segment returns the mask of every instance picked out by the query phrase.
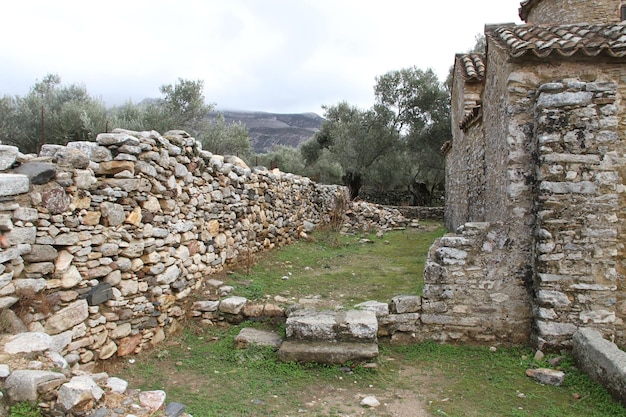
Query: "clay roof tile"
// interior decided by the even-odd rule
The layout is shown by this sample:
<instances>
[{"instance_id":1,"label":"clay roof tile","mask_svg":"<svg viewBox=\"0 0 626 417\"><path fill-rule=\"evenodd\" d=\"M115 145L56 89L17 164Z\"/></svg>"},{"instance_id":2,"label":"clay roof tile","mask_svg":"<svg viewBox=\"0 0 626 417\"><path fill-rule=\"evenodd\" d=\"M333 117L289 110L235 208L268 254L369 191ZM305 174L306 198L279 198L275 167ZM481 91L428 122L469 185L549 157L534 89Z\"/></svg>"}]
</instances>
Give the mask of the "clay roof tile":
<instances>
[{"instance_id":1,"label":"clay roof tile","mask_svg":"<svg viewBox=\"0 0 626 417\"><path fill-rule=\"evenodd\" d=\"M516 58L533 55L542 58L552 55L569 56L580 54L592 57L603 54L612 57L626 57L626 24L576 24L557 26L525 25L514 26L508 25L487 27L486 32L489 37L508 51L509 55Z\"/></svg>"},{"instance_id":2,"label":"clay roof tile","mask_svg":"<svg viewBox=\"0 0 626 417\"><path fill-rule=\"evenodd\" d=\"M461 64L462 74L465 80L479 82L483 80L485 73L485 69L484 56L480 54L458 54L457 58Z\"/></svg>"}]
</instances>

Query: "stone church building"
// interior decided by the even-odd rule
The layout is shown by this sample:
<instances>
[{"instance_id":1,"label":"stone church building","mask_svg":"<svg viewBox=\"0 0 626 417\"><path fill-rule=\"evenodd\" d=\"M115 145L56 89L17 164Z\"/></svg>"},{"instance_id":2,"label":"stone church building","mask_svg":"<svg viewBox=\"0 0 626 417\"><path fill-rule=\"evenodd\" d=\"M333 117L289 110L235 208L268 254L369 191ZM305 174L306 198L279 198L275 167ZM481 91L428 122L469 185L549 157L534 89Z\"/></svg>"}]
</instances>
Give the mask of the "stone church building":
<instances>
[{"instance_id":1,"label":"stone church building","mask_svg":"<svg viewBox=\"0 0 626 417\"><path fill-rule=\"evenodd\" d=\"M528 343L546 349L570 348L572 335L581 325L594 328L621 346L626 346L626 261L626 139L625 134L626 56L626 0L527 0L521 3L520 16L525 24L486 25L486 54L458 54L455 61L452 94L453 139L446 145L446 226L456 233L445 236L432 247L425 272L422 322L443 340L465 340L489 343Z\"/></svg>"}]
</instances>

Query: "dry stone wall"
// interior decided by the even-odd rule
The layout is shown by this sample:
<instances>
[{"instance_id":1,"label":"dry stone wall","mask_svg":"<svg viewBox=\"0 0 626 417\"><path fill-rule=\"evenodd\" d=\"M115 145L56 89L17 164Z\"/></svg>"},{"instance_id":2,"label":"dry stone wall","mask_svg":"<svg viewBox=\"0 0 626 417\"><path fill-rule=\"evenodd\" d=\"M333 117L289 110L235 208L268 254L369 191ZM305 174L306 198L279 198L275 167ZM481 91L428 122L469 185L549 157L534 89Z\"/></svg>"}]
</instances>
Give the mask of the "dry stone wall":
<instances>
[{"instance_id":1,"label":"dry stone wall","mask_svg":"<svg viewBox=\"0 0 626 417\"><path fill-rule=\"evenodd\" d=\"M38 158L19 155L16 148L4 146L0 149L0 269L0 308L13 310L23 319L29 332L43 332L60 340L61 352L81 363L137 352L143 347L159 343L186 315L185 300L199 289L206 277L247 254L286 244L305 235L317 225L328 221L337 199L343 197L343 187L320 185L306 178L264 169L250 169L239 158L218 156L202 150L199 143L183 131L172 131L165 134L117 130L112 133L100 134L95 142L74 142L64 146L46 145Z\"/></svg>"}]
</instances>

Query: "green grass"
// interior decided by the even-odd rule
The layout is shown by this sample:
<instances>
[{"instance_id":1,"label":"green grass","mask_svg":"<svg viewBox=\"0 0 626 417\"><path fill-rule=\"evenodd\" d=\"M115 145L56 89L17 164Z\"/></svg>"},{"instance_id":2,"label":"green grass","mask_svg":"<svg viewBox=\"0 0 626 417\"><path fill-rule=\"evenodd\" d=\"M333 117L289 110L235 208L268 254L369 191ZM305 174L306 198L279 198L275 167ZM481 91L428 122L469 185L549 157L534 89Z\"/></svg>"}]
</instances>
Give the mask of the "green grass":
<instances>
[{"instance_id":1,"label":"green grass","mask_svg":"<svg viewBox=\"0 0 626 417\"><path fill-rule=\"evenodd\" d=\"M313 235L313 239L296 243L259 256L258 262L249 270L239 269L229 278L236 289L236 294L254 300L276 295L297 299L304 297L318 296L326 300L342 301L353 303L369 300L387 301L399 294L421 294L423 286L423 272L427 251L434 239L445 233L441 223L425 222L425 229L412 229L388 232L381 239L372 234L353 236L338 236L330 232L318 232ZM362 243L363 237L374 243Z\"/></svg>"},{"instance_id":2,"label":"green grass","mask_svg":"<svg viewBox=\"0 0 626 417\"><path fill-rule=\"evenodd\" d=\"M587 416L626 416L626 410L620 404L613 400L606 390L592 381L588 376L577 370L571 358L566 356L559 368L566 372L565 383L560 387L540 385L524 375L527 368L551 367L547 361L551 356L546 357L540 362L535 362L533 353L527 348L506 348L491 352L488 348L463 346L441 345L429 341L421 344L394 348L394 354L399 355L405 363L418 362L423 371L428 375L434 375L433 379L431 403L429 408L433 415L456 416L509 416L513 417L530 416L536 417Z\"/></svg>"},{"instance_id":3,"label":"green grass","mask_svg":"<svg viewBox=\"0 0 626 417\"><path fill-rule=\"evenodd\" d=\"M138 355L134 364L124 361L111 365L110 373L128 380L132 386L146 390L165 389L169 400L186 404L188 412L196 417L285 416L335 416L360 415L372 417L390 417L397 414L393 407L411 400L434 416L465 417L482 416L539 417L573 416L626 417L626 410L609 396L605 390L576 369L570 357L560 365L567 375L562 387L542 386L526 376L526 369L534 367L550 367L546 360L537 364L529 348L499 348L495 353L484 347L441 345L431 342L408 346L393 346L381 340L377 369L277 362L277 352L270 349L254 347L246 350L234 350L233 339L243 326L270 327L270 323L246 323L231 327L202 327L199 322L191 321L181 333L170 337L155 349ZM313 295L348 303L371 299L387 301L396 294L421 293L423 264L430 243L444 231L440 224L432 223L425 229L392 232L381 239L367 235L374 243L359 243L359 237L336 237L330 234L315 234L315 240L298 243L263 256L249 274L241 271L227 277L228 283L235 285L237 293L253 299L278 294L295 299ZM358 395L376 395L384 405L369 411L359 406Z\"/></svg>"},{"instance_id":4,"label":"green grass","mask_svg":"<svg viewBox=\"0 0 626 417\"><path fill-rule=\"evenodd\" d=\"M393 402L396 391L417 393L432 416L469 417L475 416L550 417L565 416L626 417L626 409L613 400L607 392L575 368L570 358L566 358L560 367L566 372L565 384L560 387L540 385L525 375L526 368L549 367L547 361L535 362L529 348L505 348L492 352L486 347L441 345L431 342L407 346L394 346L384 343L380 345L381 352L376 369L367 369L357 366L347 372L345 367L308 364L280 363L273 349L254 347L244 350L234 350L233 338L243 326L264 326L259 323L248 323L228 328L203 328L193 321L182 333L149 354L140 354L134 364L124 363L114 373L129 380L133 386L146 390L165 389L169 400L186 403L188 412L197 417L228 416L268 416L303 415L326 416L343 415L340 409L320 405L306 409L305 403L331 385L334 395L344 396L340 402L350 403L356 393L369 393ZM369 411L369 416L392 416L383 409Z\"/></svg>"}]
</instances>

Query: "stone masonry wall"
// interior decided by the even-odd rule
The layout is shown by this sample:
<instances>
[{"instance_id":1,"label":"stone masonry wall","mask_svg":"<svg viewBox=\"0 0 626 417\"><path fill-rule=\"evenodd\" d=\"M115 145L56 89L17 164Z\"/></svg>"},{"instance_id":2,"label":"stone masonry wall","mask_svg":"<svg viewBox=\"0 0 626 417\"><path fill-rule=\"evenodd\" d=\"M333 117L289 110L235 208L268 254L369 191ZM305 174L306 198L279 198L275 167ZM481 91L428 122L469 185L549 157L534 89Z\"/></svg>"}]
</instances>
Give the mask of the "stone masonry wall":
<instances>
[{"instance_id":1,"label":"stone masonry wall","mask_svg":"<svg viewBox=\"0 0 626 417\"><path fill-rule=\"evenodd\" d=\"M537 5L533 6L526 20L529 24L546 25L554 25L584 22L591 24L598 23L618 23L621 21L620 10L621 0L544 0L535 2Z\"/></svg>"},{"instance_id":2,"label":"stone masonry wall","mask_svg":"<svg viewBox=\"0 0 626 417\"><path fill-rule=\"evenodd\" d=\"M536 319L533 339L538 346L571 346L571 338L579 326L592 327L599 331L608 339L624 343L622 314L616 315L617 309L623 309L624 300L622 267L620 263L620 232L624 223L624 209L620 201L624 199L623 167L626 162L626 150L620 130L619 109L620 95L615 82L588 82L571 78L541 84L538 89L535 111L537 123L535 133L539 148L538 211L535 252L536 288Z\"/></svg>"},{"instance_id":3,"label":"stone masonry wall","mask_svg":"<svg viewBox=\"0 0 626 417\"><path fill-rule=\"evenodd\" d=\"M511 251L512 238L515 234L514 226L501 223L467 223L460 227L457 235L449 234L438 240L431 248L425 270L421 321L428 338L443 341L454 341L503 344L525 344L529 340L531 315L528 287L528 271L524 269L524 254ZM519 267L518 271L511 269L515 264Z\"/></svg>"},{"instance_id":4,"label":"stone masonry wall","mask_svg":"<svg viewBox=\"0 0 626 417\"><path fill-rule=\"evenodd\" d=\"M533 306L529 324L520 327L525 334L531 326L530 342L537 347L554 350L571 348L571 337L579 327L592 327L622 346L626 345L624 322L626 315L624 248L625 203L624 192L626 147L623 134L626 124L623 99L626 89L623 79L623 65L598 58L593 62L586 60L567 60L546 63L511 61L490 42L490 50L483 101L483 126L485 137L485 180L483 195L487 228L507 224L507 245L510 256L501 258L499 269L517 277L518 293L528 292L525 301ZM442 281L462 292L467 275L476 273L470 265L481 265L493 256L489 253L467 251L463 266L443 266L425 270L425 299L429 282ZM467 153L454 154L454 144L446 162L454 167L447 171L468 182L468 172L454 168L477 162ZM436 260L436 252L459 249L443 241L436 244L430 254L429 262ZM462 301L447 297L445 315L454 319L455 304ZM454 239L465 238L466 227L462 226ZM488 235L474 237L490 247ZM485 302L484 308L497 307L497 303ZM472 339L471 325L465 337ZM462 277L455 283L454 276Z\"/></svg>"},{"instance_id":5,"label":"stone masonry wall","mask_svg":"<svg viewBox=\"0 0 626 417\"><path fill-rule=\"evenodd\" d=\"M76 355L81 363L139 351L144 346L158 344L187 314L184 301L199 289L206 277L249 253L286 244L303 236L318 224L328 221L336 199L345 193L342 187L318 185L309 179L266 169L250 169L239 158L218 156L202 150L198 142L184 132L174 130L162 136L156 132L117 131L98 135L96 142L74 142L65 146L45 146L40 157L28 158L18 154L17 148L2 146L0 154L0 282L0 309L11 309L21 317L31 332L44 332L58 339L64 355ZM19 167L9 171L17 159Z\"/></svg>"}]
</instances>

